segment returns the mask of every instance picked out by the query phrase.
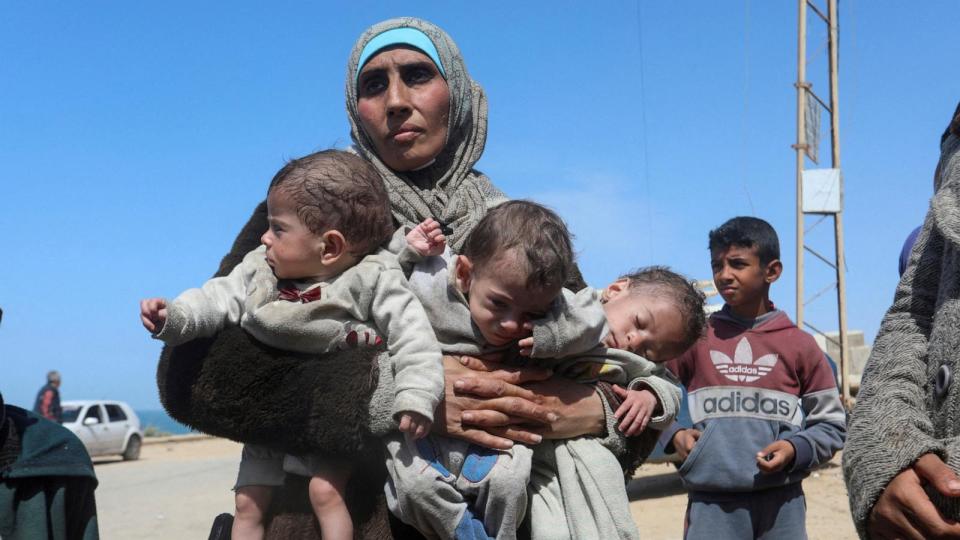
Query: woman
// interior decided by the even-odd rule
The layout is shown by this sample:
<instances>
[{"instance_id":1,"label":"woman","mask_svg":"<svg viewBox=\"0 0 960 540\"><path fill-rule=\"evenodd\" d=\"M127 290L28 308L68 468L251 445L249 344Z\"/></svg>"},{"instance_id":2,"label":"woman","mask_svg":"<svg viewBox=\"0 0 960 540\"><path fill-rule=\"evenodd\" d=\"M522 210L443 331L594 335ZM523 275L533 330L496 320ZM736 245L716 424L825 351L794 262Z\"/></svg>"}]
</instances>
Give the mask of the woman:
<instances>
[{"instance_id":1,"label":"woman","mask_svg":"<svg viewBox=\"0 0 960 540\"><path fill-rule=\"evenodd\" d=\"M271 444L292 452L307 450L368 461L379 465L357 468L366 473L354 478L351 510L363 536L386 535L382 498L383 473L379 437L395 428L390 417L393 381L386 355L372 359L354 351L307 361L264 347L236 330L164 351L158 371L161 398L172 416L203 431L244 441ZM397 225L413 225L430 216L443 223L451 249L458 250L471 229L489 207L505 200L504 194L473 166L483 153L487 123L487 106L483 90L470 78L456 45L440 28L419 19L401 17L372 26L359 38L351 54L346 77L346 102L355 150L379 169L390 195L392 209ZM442 432L494 448L508 448L514 440L535 445L542 439L607 434L607 445L630 464L637 452L627 452L626 443L612 426L617 399L609 387L603 388L605 400L592 387L550 377L544 370L502 368L493 360L445 358L446 398L437 411L436 425ZM222 262L218 274L226 274L250 250L257 246L266 227L265 204L260 204ZM273 519L268 536L291 535L294 518ZM652 446L652 436L642 442Z\"/></svg>"},{"instance_id":2,"label":"woman","mask_svg":"<svg viewBox=\"0 0 960 540\"><path fill-rule=\"evenodd\" d=\"M893 303L884 319L865 372L857 404L849 420L848 437L842 462L854 521L862 538L960 538L960 480L955 471L960 470L960 363L956 352L960 346L960 195L960 105L941 141L941 155L934 178L934 194L929 212L910 255L908 266L898 285Z\"/></svg>"}]
</instances>

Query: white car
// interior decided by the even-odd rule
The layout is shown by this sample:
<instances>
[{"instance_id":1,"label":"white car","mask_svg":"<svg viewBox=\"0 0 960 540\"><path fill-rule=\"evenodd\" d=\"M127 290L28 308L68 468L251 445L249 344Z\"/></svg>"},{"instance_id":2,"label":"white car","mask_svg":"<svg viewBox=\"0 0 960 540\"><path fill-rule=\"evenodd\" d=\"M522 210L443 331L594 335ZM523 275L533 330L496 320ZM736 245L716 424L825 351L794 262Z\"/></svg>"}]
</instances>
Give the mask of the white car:
<instances>
[{"instance_id":1,"label":"white car","mask_svg":"<svg viewBox=\"0 0 960 540\"><path fill-rule=\"evenodd\" d=\"M61 404L63 411L63 425L79 437L91 456L121 454L124 460L135 460L139 458L143 435L139 418L129 405L123 402L99 400L78 400L74 401L65 401Z\"/></svg>"}]
</instances>

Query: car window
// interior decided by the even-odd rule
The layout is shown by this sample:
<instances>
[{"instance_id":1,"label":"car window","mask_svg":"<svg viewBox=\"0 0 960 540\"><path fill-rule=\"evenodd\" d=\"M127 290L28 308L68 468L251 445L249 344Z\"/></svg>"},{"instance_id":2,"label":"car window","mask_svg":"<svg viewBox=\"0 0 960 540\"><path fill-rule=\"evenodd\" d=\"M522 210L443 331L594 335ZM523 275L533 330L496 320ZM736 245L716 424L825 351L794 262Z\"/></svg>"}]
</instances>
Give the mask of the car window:
<instances>
[{"instance_id":1,"label":"car window","mask_svg":"<svg viewBox=\"0 0 960 540\"><path fill-rule=\"evenodd\" d=\"M90 406L87 412L84 417L84 419L89 418L95 418L102 423L103 419L101 414L99 405Z\"/></svg>"},{"instance_id":2,"label":"car window","mask_svg":"<svg viewBox=\"0 0 960 540\"><path fill-rule=\"evenodd\" d=\"M62 423L72 423L76 421L80 411L82 407L75 405L67 405L62 407Z\"/></svg>"},{"instance_id":3,"label":"car window","mask_svg":"<svg viewBox=\"0 0 960 540\"><path fill-rule=\"evenodd\" d=\"M123 411L118 405L110 404L106 404L105 406L108 417L110 422L114 422L125 421L127 418L126 414Z\"/></svg>"}]
</instances>

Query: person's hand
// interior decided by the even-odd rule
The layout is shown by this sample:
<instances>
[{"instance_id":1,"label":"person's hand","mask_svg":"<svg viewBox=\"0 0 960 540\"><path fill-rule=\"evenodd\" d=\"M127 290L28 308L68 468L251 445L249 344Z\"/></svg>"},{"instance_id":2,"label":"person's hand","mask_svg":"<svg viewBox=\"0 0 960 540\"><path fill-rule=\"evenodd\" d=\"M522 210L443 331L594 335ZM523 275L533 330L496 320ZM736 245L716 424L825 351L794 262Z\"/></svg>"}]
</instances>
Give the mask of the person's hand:
<instances>
[{"instance_id":1,"label":"person's hand","mask_svg":"<svg viewBox=\"0 0 960 540\"><path fill-rule=\"evenodd\" d=\"M624 401L613 414L620 422L618 428L625 436L631 437L640 433L646 428L658 405L658 401L656 395L648 389L628 390L618 385L613 385L614 392Z\"/></svg>"},{"instance_id":2,"label":"person's hand","mask_svg":"<svg viewBox=\"0 0 960 540\"><path fill-rule=\"evenodd\" d=\"M405 411L400 414L399 431L410 434L415 439L421 439L429 433L433 422L428 418L419 413L411 411Z\"/></svg>"},{"instance_id":3,"label":"person's hand","mask_svg":"<svg viewBox=\"0 0 960 540\"><path fill-rule=\"evenodd\" d=\"M788 441L784 440L777 440L765 447L756 454L757 465L761 472L765 474L770 474L778 472L790 465L793 461L796 453L794 446Z\"/></svg>"},{"instance_id":4,"label":"person's hand","mask_svg":"<svg viewBox=\"0 0 960 540\"><path fill-rule=\"evenodd\" d=\"M532 335L534 326L532 322L528 321L523 323L523 334L527 336L518 341L519 354L526 357L531 356L534 345L534 339Z\"/></svg>"},{"instance_id":5,"label":"person's hand","mask_svg":"<svg viewBox=\"0 0 960 540\"><path fill-rule=\"evenodd\" d=\"M682 460L685 460L693 449L696 443L702 434L701 431L691 428L687 429L682 429L676 432L673 437L672 443L676 451Z\"/></svg>"},{"instance_id":6,"label":"person's hand","mask_svg":"<svg viewBox=\"0 0 960 540\"><path fill-rule=\"evenodd\" d=\"M531 356L534 345L534 339L531 335L518 341L519 353L520 355L528 357Z\"/></svg>"},{"instance_id":7,"label":"person's hand","mask_svg":"<svg viewBox=\"0 0 960 540\"><path fill-rule=\"evenodd\" d=\"M949 497L960 497L960 479L936 454L925 454L916 461L913 466L906 469L893 478L881 493L867 520L867 530L871 538L880 539L910 539L921 540L933 538L960 538L960 524L942 515L931 501L923 486L929 485L942 495Z\"/></svg>"},{"instance_id":8,"label":"person's hand","mask_svg":"<svg viewBox=\"0 0 960 540\"><path fill-rule=\"evenodd\" d=\"M167 316L167 306L166 301L162 298L151 298L140 301L141 319L142 323L145 329L154 334L158 333L164 326Z\"/></svg>"},{"instance_id":9,"label":"person's hand","mask_svg":"<svg viewBox=\"0 0 960 540\"><path fill-rule=\"evenodd\" d=\"M509 449L514 441L530 444L538 444L543 436L537 432L557 419L557 415L541 404L541 399L534 392L518 385L533 381L547 379L552 374L548 369L536 368L508 367L490 358L456 357L444 356L445 385L444 397L437 409L433 430L439 434L460 438L479 445L496 449Z\"/></svg>"},{"instance_id":10,"label":"person's hand","mask_svg":"<svg viewBox=\"0 0 960 540\"><path fill-rule=\"evenodd\" d=\"M411 229L406 236L407 243L415 251L422 256L436 256L442 254L446 243L445 237L441 231L441 225L432 218L428 218Z\"/></svg>"}]
</instances>

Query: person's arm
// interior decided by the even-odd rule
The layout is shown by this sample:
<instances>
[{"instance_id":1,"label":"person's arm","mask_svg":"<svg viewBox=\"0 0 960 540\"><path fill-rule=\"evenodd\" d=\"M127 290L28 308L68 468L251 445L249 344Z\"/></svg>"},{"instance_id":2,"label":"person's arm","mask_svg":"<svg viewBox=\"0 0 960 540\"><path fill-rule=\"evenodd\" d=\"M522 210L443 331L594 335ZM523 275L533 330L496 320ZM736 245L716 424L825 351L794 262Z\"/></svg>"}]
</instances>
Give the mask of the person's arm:
<instances>
[{"instance_id":1,"label":"person's arm","mask_svg":"<svg viewBox=\"0 0 960 540\"><path fill-rule=\"evenodd\" d=\"M395 428L388 409L383 418L371 418L368 413L368 405L377 380L378 361L389 372L389 356L370 348L347 349L324 355L303 355L273 348L259 342L238 326L228 326L214 337L197 339L177 346L165 346L156 372L161 403L173 418L202 432L239 441L265 445L291 453L319 452L342 459L359 459L364 452L381 453L380 445L371 432L371 425L376 421L386 422ZM392 389L387 403L392 406Z\"/></svg>"},{"instance_id":2,"label":"person's arm","mask_svg":"<svg viewBox=\"0 0 960 540\"><path fill-rule=\"evenodd\" d=\"M244 304L248 284L253 273L253 260L264 255L254 250L227 275L210 279L199 288L189 289L185 291L166 307L166 321L152 336L166 343L176 345L201 337L208 337L217 333L227 324L239 324L244 308Z\"/></svg>"},{"instance_id":3,"label":"person's arm","mask_svg":"<svg viewBox=\"0 0 960 540\"><path fill-rule=\"evenodd\" d=\"M616 429L617 422L614 412L622 403L608 383L584 384L560 377L547 377L549 372L532 368L509 368L500 363L465 357L463 362L472 369L453 379L459 393L490 397L505 395L510 397L510 401L491 399L475 401L464 406L476 408L462 410L463 422L471 427L471 433L480 433L480 440L471 440L483 445L498 448L509 447L503 444L511 440L532 444L539 442L541 437L551 439L565 439L588 435L598 437L599 442L615 454L627 470L634 468L639 459L648 454L656 439L645 432L638 437L628 438ZM534 372L539 380L524 383L523 379ZM484 441L493 441L498 444L488 444Z\"/></svg>"},{"instance_id":4,"label":"person's arm","mask_svg":"<svg viewBox=\"0 0 960 540\"><path fill-rule=\"evenodd\" d=\"M425 249L422 253L416 249L411 243L411 236L415 236L412 227L400 226L394 233L388 242L385 249L396 256L399 264L405 276L409 278L417 264L421 262L427 257ZM439 250L442 254L443 249Z\"/></svg>"},{"instance_id":5,"label":"person's arm","mask_svg":"<svg viewBox=\"0 0 960 540\"><path fill-rule=\"evenodd\" d=\"M681 393L678 384L668 378L654 375L639 377L631 381L627 388L631 390L648 390L653 393L657 400L657 406L649 420L649 427L658 431L669 428L673 423L678 413L681 401ZM671 376L664 373L667 377Z\"/></svg>"},{"instance_id":6,"label":"person's arm","mask_svg":"<svg viewBox=\"0 0 960 540\"><path fill-rule=\"evenodd\" d=\"M543 439L536 428L558 421L558 415L550 410L542 398L520 384L551 377L548 370L528 367L522 368L507 367L501 364L468 357L445 356L443 360L444 370L444 397L436 409L433 431L442 435L460 438L479 445L499 449L511 448L513 441L536 445ZM392 372L382 361L375 391L369 403L370 430L374 436L382 436L397 428L390 417L393 406L394 382Z\"/></svg>"},{"instance_id":7,"label":"person's arm","mask_svg":"<svg viewBox=\"0 0 960 540\"><path fill-rule=\"evenodd\" d=\"M685 459L698 439L700 434L699 430L683 427L675 420L663 429L659 439L666 454L678 453L681 459ZM673 379L684 386L688 385L693 375L693 369L696 362L696 356L706 340L702 337L699 341L678 357L663 364L666 372L670 373Z\"/></svg>"},{"instance_id":8,"label":"person's arm","mask_svg":"<svg viewBox=\"0 0 960 540\"><path fill-rule=\"evenodd\" d=\"M53 401L54 399L56 390L48 386L42 389L40 397L38 400L39 406L38 410L39 414L45 418L53 420L54 416L52 410Z\"/></svg>"},{"instance_id":9,"label":"person's arm","mask_svg":"<svg viewBox=\"0 0 960 540\"><path fill-rule=\"evenodd\" d=\"M556 414L558 418L540 430L543 437L550 439L565 439L583 436L592 436L603 437L610 432L617 432L613 427L616 423L613 405L605 402L592 384L582 384L560 377L553 377L547 380L526 384L525 387L536 395L544 407ZM619 439L619 435L614 435L614 439Z\"/></svg>"},{"instance_id":10,"label":"person's arm","mask_svg":"<svg viewBox=\"0 0 960 540\"><path fill-rule=\"evenodd\" d=\"M843 457L843 467L854 521L861 535L866 535L868 518L877 500L894 477L909 467L922 455L931 453L942 456L945 450L943 443L935 438L931 419L925 405L927 378L927 346L931 328L940 276L944 240L934 226L935 219L931 210L927 217L905 273L898 285L892 305L885 316L864 372L856 406L849 419L847 440Z\"/></svg>"},{"instance_id":11,"label":"person's arm","mask_svg":"<svg viewBox=\"0 0 960 540\"><path fill-rule=\"evenodd\" d=\"M846 435L846 413L841 400L834 376L825 356L811 338L804 368L802 387L801 406L804 413L804 426L802 430L786 439L793 447L795 452L792 464L787 465L790 471L806 471L830 460L836 452L842 449Z\"/></svg>"},{"instance_id":12,"label":"person's arm","mask_svg":"<svg viewBox=\"0 0 960 540\"><path fill-rule=\"evenodd\" d=\"M441 350L421 303L408 287L399 269L385 269L379 273L376 283L370 312L378 329L386 330L387 336L386 345L391 358L395 382L395 398L391 416L396 419L401 412L413 412L421 415L430 421L434 420L434 411L443 394L444 382Z\"/></svg>"},{"instance_id":13,"label":"person's arm","mask_svg":"<svg viewBox=\"0 0 960 540\"><path fill-rule=\"evenodd\" d=\"M576 294L567 289L562 289L561 294L556 298L545 316L530 322L532 333L530 337L520 341L521 353L536 358L550 358L573 357L595 349L608 330L603 309L596 298L596 292L591 289L585 289Z\"/></svg>"},{"instance_id":14,"label":"person's arm","mask_svg":"<svg viewBox=\"0 0 960 540\"><path fill-rule=\"evenodd\" d=\"M871 511L865 528L873 538L908 538L912 540L925 540L929 538L960 538L960 524L952 521L947 521L930 499L928 489L931 487L945 497L960 498L960 480L950 467L934 454L924 454L912 465L895 476L888 484Z\"/></svg>"},{"instance_id":15,"label":"person's arm","mask_svg":"<svg viewBox=\"0 0 960 540\"><path fill-rule=\"evenodd\" d=\"M58 387L54 392L53 400L51 408L52 418L58 423L62 423L62 413L63 413L60 396Z\"/></svg>"}]
</instances>

